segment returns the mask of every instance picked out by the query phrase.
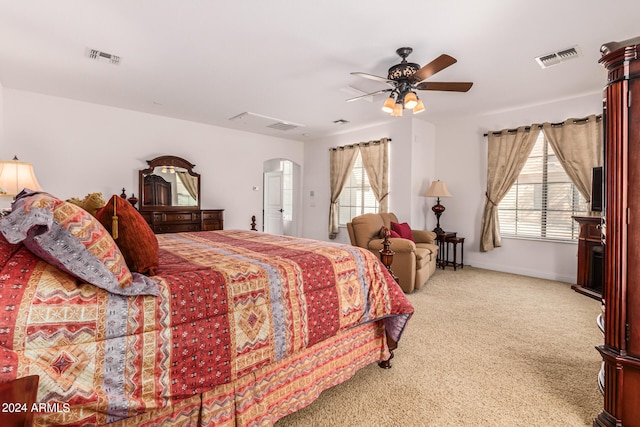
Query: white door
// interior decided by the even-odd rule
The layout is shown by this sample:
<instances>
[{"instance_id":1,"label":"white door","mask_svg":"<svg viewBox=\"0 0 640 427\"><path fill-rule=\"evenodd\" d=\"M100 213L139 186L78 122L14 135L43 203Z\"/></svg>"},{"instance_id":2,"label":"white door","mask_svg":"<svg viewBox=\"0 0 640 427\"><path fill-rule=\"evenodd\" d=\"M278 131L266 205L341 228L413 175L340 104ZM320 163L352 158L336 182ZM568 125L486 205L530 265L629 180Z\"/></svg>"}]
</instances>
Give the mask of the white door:
<instances>
[{"instance_id":1,"label":"white door","mask_svg":"<svg viewBox=\"0 0 640 427\"><path fill-rule=\"evenodd\" d=\"M264 216L264 231L269 233L278 234L283 234L284 230L283 209L283 171L276 171L274 172L266 172L264 175L264 207L265 211Z\"/></svg>"}]
</instances>

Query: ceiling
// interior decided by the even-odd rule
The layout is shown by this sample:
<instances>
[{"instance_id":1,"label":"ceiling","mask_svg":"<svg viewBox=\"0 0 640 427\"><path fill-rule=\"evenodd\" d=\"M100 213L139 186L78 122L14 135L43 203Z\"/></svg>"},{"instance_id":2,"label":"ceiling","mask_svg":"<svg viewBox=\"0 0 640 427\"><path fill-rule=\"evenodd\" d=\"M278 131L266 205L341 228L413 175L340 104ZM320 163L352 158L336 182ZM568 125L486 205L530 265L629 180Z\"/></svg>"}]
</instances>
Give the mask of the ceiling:
<instances>
[{"instance_id":1,"label":"ceiling","mask_svg":"<svg viewBox=\"0 0 640 427\"><path fill-rule=\"evenodd\" d=\"M468 93L419 92L427 111L415 117L430 121L452 115L482 114L599 92L607 79L603 67L598 64L600 45L639 36L640 1L622 0L606 3L601 0L540 0L536 1L474 0L435 1L411 0L394 3L377 0L248 0L226 1L184 0L0 0L0 82L3 87L29 91L303 141L397 119L380 111L385 96L346 103L347 98L385 88L384 84L350 75L354 70L386 77L386 69L400 61L394 50L405 45L414 48L409 60L424 65L444 52L456 58L459 62L432 77L428 81L474 81L474 85ZM543 70L533 58L577 45L583 56ZM88 58L91 48L120 57L119 65ZM277 126L291 129L273 129L267 125L280 122L302 126ZM229 119L247 112L252 113L235 120Z\"/></svg>"}]
</instances>

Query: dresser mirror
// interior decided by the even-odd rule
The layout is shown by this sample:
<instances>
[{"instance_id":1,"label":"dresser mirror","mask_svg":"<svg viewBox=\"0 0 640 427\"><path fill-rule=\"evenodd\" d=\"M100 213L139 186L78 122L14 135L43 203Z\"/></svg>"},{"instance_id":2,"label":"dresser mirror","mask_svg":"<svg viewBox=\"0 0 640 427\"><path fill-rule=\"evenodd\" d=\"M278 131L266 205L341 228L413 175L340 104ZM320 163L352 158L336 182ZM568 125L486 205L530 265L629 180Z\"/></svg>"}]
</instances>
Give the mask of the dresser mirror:
<instances>
[{"instance_id":1,"label":"dresser mirror","mask_svg":"<svg viewBox=\"0 0 640 427\"><path fill-rule=\"evenodd\" d=\"M155 211L170 210L200 210L200 174L192 170L196 166L185 159L175 156L161 156L147 161L149 167L139 171L140 211L151 210Z\"/></svg>"}]
</instances>

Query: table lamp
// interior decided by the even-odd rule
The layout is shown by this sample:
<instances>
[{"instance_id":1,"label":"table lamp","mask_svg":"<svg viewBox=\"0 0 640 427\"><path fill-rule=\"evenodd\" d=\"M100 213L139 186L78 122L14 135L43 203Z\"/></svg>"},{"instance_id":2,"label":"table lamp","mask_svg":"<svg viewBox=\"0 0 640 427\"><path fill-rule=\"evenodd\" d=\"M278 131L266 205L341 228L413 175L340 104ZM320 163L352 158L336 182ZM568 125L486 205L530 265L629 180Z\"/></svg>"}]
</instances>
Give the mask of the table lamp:
<instances>
[{"instance_id":1,"label":"table lamp","mask_svg":"<svg viewBox=\"0 0 640 427\"><path fill-rule=\"evenodd\" d=\"M444 230L440 226L440 217L445 210L444 206L440 204L440 197L452 197L448 190L444 181L436 180L438 181L433 181L425 196L430 197L437 197L437 202L432 208L437 220L437 226L432 230L438 234L444 233Z\"/></svg>"},{"instance_id":2,"label":"table lamp","mask_svg":"<svg viewBox=\"0 0 640 427\"><path fill-rule=\"evenodd\" d=\"M21 162L15 155L12 160L0 161L0 209L5 210L10 210L12 201L16 195L26 188L36 191L41 191L42 189L37 180L31 164L27 162Z\"/></svg>"}]
</instances>

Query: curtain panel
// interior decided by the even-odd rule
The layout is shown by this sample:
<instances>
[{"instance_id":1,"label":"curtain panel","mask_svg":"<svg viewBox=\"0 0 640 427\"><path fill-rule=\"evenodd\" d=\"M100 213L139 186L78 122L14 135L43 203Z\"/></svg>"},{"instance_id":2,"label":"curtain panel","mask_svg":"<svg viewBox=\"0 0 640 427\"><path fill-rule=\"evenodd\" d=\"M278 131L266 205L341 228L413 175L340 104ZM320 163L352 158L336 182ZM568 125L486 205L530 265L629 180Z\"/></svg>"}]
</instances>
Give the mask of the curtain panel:
<instances>
[{"instance_id":1,"label":"curtain panel","mask_svg":"<svg viewBox=\"0 0 640 427\"><path fill-rule=\"evenodd\" d=\"M363 166L365 170L374 195L379 203L379 212L388 212L389 176L389 153L388 146L390 139L383 138L378 141L372 141L330 149L330 172L331 200L329 212L329 239L335 239L339 231L339 222L338 201L341 193L351 173L359 150L362 157Z\"/></svg>"},{"instance_id":2,"label":"curtain panel","mask_svg":"<svg viewBox=\"0 0 640 427\"><path fill-rule=\"evenodd\" d=\"M481 252L489 251L502 245L498 217L498 205L513 185L529 156L540 132L540 124L535 124L528 127L519 127L515 132L511 130L503 130L499 132L488 132L488 160L486 198L482 217L480 247Z\"/></svg>"},{"instance_id":3,"label":"curtain panel","mask_svg":"<svg viewBox=\"0 0 640 427\"><path fill-rule=\"evenodd\" d=\"M383 138L379 141L371 141L367 143L359 144L364 168L367 174L373 192L379 204L379 212L383 213L388 211L388 198L389 190L388 173L389 167L388 142L388 138Z\"/></svg>"},{"instance_id":4,"label":"curtain panel","mask_svg":"<svg viewBox=\"0 0 640 427\"><path fill-rule=\"evenodd\" d=\"M602 122L593 114L584 119L576 119L570 118L559 124L543 123L542 128L546 138L564 169L578 190L589 204L589 211L591 207L591 190L592 168L603 165L603 129Z\"/></svg>"},{"instance_id":5,"label":"curtain panel","mask_svg":"<svg viewBox=\"0 0 640 427\"><path fill-rule=\"evenodd\" d=\"M181 181L185 188L193 199L197 201L197 193L198 189L197 187L198 183L198 179L192 176L187 172L176 171L177 175Z\"/></svg>"},{"instance_id":6,"label":"curtain panel","mask_svg":"<svg viewBox=\"0 0 640 427\"><path fill-rule=\"evenodd\" d=\"M330 149L330 187L331 193L330 198L329 221L329 239L335 239L339 231L338 199L348 179L356 159L358 146L344 146Z\"/></svg>"}]
</instances>

